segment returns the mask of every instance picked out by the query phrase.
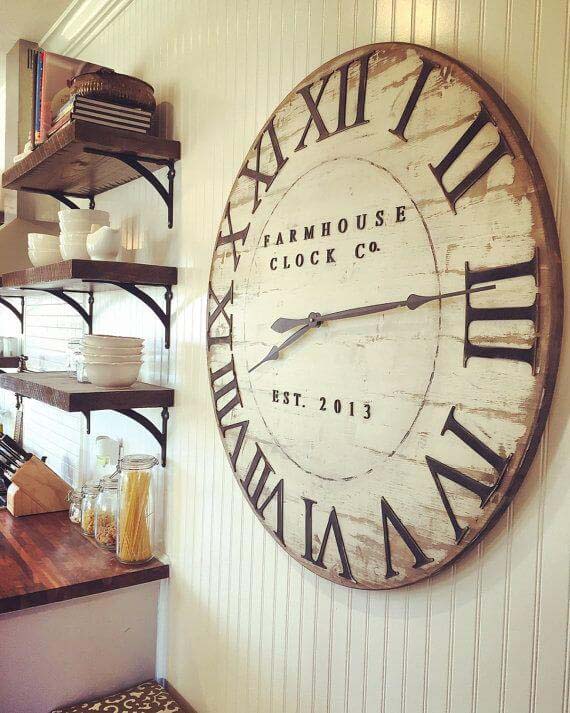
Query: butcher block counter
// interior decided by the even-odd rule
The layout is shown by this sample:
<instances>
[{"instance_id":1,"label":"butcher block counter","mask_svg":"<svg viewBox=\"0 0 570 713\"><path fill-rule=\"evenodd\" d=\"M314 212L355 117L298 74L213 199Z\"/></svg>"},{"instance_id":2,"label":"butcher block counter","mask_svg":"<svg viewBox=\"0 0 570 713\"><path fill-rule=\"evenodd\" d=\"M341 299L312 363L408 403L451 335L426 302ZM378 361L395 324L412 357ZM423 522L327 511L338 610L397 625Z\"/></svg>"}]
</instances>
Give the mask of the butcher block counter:
<instances>
[{"instance_id":1,"label":"butcher block counter","mask_svg":"<svg viewBox=\"0 0 570 713\"><path fill-rule=\"evenodd\" d=\"M14 518L4 509L0 509L0 613L10 612L168 578L169 566L155 559L144 565L132 566L121 565L109 552L104 551L82 535L79 526L71 523L66 512L60 512Z\"/></svg>"}]
</instances>

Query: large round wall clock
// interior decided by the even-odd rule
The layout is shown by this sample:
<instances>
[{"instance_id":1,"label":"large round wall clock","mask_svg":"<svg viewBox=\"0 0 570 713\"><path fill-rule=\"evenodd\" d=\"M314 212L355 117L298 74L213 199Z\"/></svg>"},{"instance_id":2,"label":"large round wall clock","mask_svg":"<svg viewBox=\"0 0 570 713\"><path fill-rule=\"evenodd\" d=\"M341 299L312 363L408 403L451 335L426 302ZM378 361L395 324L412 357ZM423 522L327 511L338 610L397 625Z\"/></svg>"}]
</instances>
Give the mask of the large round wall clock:
<instances>
[{"instance_id":1,"label":"large round wall clock","mask_svg":"<svg viewBox=\"0 0 570 713\"><path fill-rule=\"evenodd\" d=\"M561 343L562 285L558 240L550 202L536 158L517 121L495 92L470 69L440 52L410 44L390 43L366 46L341 55L312 73L284 99L259 132L239 171L227 201L214 248L208 293L207 351L214 410L225 448L239 486L263 525L293 558L320 576L351 587L383 590L425 579L452 562L482 537L505 509L532 463L551 403Z\"/></svg>"}]
</instances>

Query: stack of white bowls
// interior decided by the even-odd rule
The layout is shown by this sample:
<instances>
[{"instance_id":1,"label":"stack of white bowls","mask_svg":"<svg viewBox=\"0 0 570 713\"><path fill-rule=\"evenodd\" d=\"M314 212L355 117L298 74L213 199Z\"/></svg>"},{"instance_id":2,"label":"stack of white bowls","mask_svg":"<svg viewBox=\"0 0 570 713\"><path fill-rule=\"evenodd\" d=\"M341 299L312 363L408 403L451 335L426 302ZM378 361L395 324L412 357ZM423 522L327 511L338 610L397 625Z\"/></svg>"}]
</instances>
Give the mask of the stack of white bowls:
<instances>
[{"instance_id":1,"label":"stack of white bowls","mask_svg":"<svg viewBox=\"0 0 570 713\"><path fill-rule=\"evenodd\" d=\"M28 253L31 264L37 267L62 261L59 244L59 236L37 233L28 233Z\"/></svg>"},{"instance_id":2,"label":"stack of white bowls","mask_svg":"<svg viewBox=\"0 0 570 713\"><path fill-rule=\"evenodd\" d=\"M128 387L137 381L142 362L142 353L144 340L139 338L102 335L85 335L82 340L82 351L86 378L94 385L106 387Z\"/></svg>"},{"instance_id":3,"label":"stack of white bowls","mask_svg":"<svg viewBox=\"0 0 570 713\"><path fill-rule=\"evenodd\" d=\"M87 242L87 237L92 230L93 225L96 229L101 226L109 226L109 213L105 211L92 209L64 209L58 213L61 232L60 237L60 248L63 259L90 259L86 244Z\"/></svg>"}]
</instances>

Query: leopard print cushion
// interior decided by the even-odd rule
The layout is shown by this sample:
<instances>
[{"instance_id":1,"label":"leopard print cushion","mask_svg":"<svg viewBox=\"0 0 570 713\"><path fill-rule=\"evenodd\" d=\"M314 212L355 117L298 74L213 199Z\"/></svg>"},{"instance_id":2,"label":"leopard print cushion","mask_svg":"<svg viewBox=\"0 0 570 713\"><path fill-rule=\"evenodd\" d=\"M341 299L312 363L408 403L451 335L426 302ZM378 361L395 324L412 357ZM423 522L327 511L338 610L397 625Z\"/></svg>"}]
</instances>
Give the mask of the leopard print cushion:
<instances>
[{"instance_id":1,"label":"leopard print cushion","mask_svg":"<svg viewBox=\"0 0 570 713\"><path fill-rule=\"evenodd\" d=\"M160 684L150 681L138 685L126 691L112 695L104 699L74 705L52 711L52 713L78 713L92 711L99 713L183 713L183 710Z\"/></svg>"}]
</instances>

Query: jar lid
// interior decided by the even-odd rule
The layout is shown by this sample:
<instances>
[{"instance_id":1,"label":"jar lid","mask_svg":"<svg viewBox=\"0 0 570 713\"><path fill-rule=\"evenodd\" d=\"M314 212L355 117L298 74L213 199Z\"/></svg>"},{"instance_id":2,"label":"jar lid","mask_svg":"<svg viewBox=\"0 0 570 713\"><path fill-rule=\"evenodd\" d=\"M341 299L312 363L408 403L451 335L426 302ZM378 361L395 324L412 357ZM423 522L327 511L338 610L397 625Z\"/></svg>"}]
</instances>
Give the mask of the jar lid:
<instances>
[{"instance_id":1,"label":"jar lid","mask_svg":"<svg viewBox=\"0 0 570 713\"><path fill-rule=\"evenodd\" d=\"M67 495L67 499L69 502L73 502L79 500L82 496L82 492L79 490L70 490Z\"/></svg>"},{"instance_id":2,"label":"jar lid","mask_svg":"<svg viewBox=\"0 0 570 713\"><path fill-rule=\"evenodd\" d=\"M121 470L146 470L158 465L158 459L154 456L143 454L134 454L125 456L120 461L120 466Z\"/></svg>"},{"instance_id":3,"label":"jar lid","mask_svg":"<svg viewBox=\"0 0 570 713\"><path fill-rule=\"evenodd\" d=\"M89 481L83 485L81 490L82 494L87 495L93 495L98 493L100 489L99 481Z\"/></svg>"},{"instance_id":4,"label":"jar lid","mask_svg":"<svg viewBox=\"0 0 570 713\"><path fill-rule=\"evenodd\" d=\"M100 490L116 490L118 487L118 479L111 477L101 478L100 485Z\"/></svg>"}]
</instances>

